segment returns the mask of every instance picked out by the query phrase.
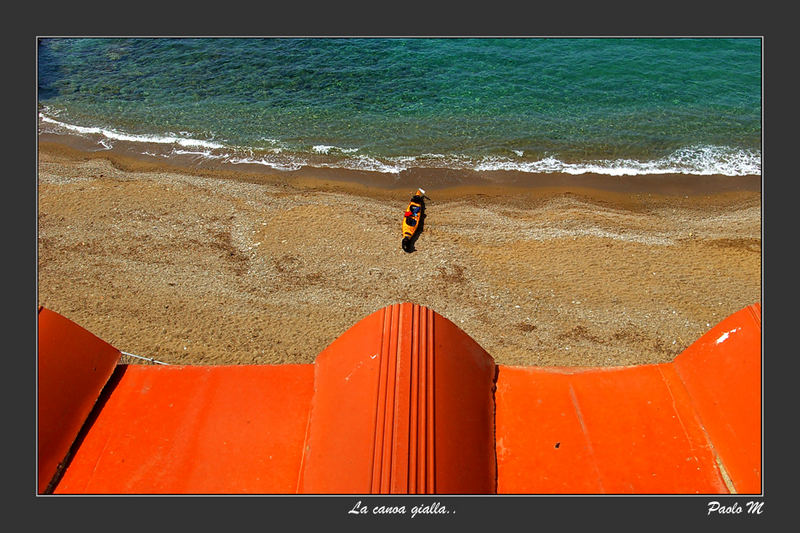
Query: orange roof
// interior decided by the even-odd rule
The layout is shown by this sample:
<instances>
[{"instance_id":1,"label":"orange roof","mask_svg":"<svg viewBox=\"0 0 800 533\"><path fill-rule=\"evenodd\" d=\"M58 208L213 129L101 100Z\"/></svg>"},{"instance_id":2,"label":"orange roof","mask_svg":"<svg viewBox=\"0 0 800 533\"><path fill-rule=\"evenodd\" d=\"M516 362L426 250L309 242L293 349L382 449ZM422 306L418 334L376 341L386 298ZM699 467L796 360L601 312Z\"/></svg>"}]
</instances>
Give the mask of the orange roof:
<instances>
[{"instance_id":1,"label":"orange roof","mask_svg":"<svg viewBox=\"0 0 800 533\"><path fill-rule=\"evenodd\" d=\"M311 494L428 493L451 494L523 493L527 494L664 493L759 493L761 489L761 316L759 304L747 307L718 324L671 363L621 368L531 368L497 365L477 343L446 318L425 307L407 303L386 307L364 318L320 353L313 365L193 366L117 365L119 352L62 316L41 308L39 330L39 491L57 493L302 493Z\"/></svg>"},{"instance_id":2,"label":"orange roof","mask_svg":"<svg viewBox=\"0 0 800 533\"><path fill-rule=\"evenodd\" d=\"M296 492L313 384L313 369L310 365L193 367L122 365L112 379L88 431L84 435L54 493L292 493Z\"/></svg>"}]
</instances>

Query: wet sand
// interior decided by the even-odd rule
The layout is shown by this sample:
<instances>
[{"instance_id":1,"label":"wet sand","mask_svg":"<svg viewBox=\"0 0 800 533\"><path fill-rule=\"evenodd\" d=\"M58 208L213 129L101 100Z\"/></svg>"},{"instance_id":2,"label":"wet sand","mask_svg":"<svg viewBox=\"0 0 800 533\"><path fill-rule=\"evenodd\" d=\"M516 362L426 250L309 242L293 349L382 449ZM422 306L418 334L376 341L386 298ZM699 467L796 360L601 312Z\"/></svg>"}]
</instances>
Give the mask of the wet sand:
<instances>
[{"instance_id":1,"label":"wet sand","mask_svg":"<svg viewBox=\"0 0 800 533\"><path fill-rule=\"evenodd\" d=\"M631 177L540 175L536 187L521 183L516 175L495 174L489 187L464 172L438 181L424 175L403 176L405 187L390 179L368 186L374 176L330 170L271 175L263 171L176 167L105 152L87 152L40 140L38 188L38 303L71 319L123 351L173 364L256 364L311 363L319 352L357 321L384 306L407 301L427 306L454 322L486 349L500 365L611 366L668 362L723 318L761 299L761 177L644 176ZM428 190L427 217L413 254L400 250L401 214L417 185Z\"/></svg>"}]
</instances>

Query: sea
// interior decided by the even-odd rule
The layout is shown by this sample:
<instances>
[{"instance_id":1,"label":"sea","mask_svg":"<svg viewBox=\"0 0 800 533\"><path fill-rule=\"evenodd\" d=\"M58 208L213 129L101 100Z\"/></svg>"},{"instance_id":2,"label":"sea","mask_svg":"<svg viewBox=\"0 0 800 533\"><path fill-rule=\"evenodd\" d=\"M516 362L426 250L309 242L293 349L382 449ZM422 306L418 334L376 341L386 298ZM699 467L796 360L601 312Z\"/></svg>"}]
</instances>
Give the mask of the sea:
<instances>
[{"instance_id":1,"label":"sea","mask_svg":"<svg viewBox=\"0 0 800 533\"><path fill-rule=\"evenodd\" d=\"M548 173L633 176L669 174L739 176L762 174L762 41L758 38L226 38L77 38L38 38L38 126L40 135L79 139L92 151L123 149L154 160L180 160L188 164L251 168L290 173L305 169L339 169L403 179L412 169L447 175L512 172L531 180Z\"/></svg>"}]
</instances>

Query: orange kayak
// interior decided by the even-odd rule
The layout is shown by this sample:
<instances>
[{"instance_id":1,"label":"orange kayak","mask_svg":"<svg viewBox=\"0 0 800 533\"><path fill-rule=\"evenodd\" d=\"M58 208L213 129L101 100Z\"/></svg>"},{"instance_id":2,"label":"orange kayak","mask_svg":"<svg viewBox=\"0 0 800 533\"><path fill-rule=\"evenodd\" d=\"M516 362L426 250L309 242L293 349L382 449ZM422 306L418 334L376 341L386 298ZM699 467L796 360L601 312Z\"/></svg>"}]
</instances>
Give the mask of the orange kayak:
<instances>
[{"instance_id":1,"label":"orange kayak","mask_svg":"<svg viewBox=\"0 0 800 533\"><path fill-rule=\"evenodd\" d=\"M403 217L402 226L403 239L402 244L403 251L411 252L410 242L419 227L420 221L424 211L424 197L425 191L422 189L417 189L416 193L411 199Z\"/></svg>"}]
</instances>

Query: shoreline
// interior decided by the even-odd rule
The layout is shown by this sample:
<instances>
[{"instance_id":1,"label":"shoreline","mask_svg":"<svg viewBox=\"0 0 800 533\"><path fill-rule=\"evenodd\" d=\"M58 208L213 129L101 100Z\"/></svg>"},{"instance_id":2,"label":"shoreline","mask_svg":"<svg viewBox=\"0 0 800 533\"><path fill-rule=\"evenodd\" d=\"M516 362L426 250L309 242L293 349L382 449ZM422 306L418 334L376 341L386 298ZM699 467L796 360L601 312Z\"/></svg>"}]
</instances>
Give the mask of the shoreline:
<instances>
[{"instance_id":1,"label":"shoreline","mask_svg":"<svg viewBox=\"0 0 800 533\"><path fill-rule=\"evenodd\" d=\"M427 190L441 192L448 200L479 193L488 196L506 196L535 192L537 196L570 192L587 196L603 194L618 195L618 202L631 195L686 196L704 196L743 192L761 192L762 178L759 174L746 176L668 174L628 175L545 173L531 173L504 170L482 171L433 168L412 168L396 174L339 168L307 167L291 171L276 170L256 163L246 164L216 163L212 161L198 161L190 157L173 157L166 161L162 158L145 155L136 150L126 148L124 142L112 149L96 150L96 144L78 136L43 134L39 138L38 151L73 159L107 159L121 170L136 171L167 171L261 183L287 183L314 188L326 186L340 187L370 195L403 191L421 186Z\"/></svg>"},{"instance_id":2,"label":"shoreline","mask_svg":"<svg viewBox=\"0 0 800 533\"><path fill-rule=\"evenodd\" d=\"M149 161L117 151L91 152L40 138L38 192L38 303L70 318L119 349L172 364L261 364L308 363L339 335L369 313L394 302L411 301L434 309L470 334L500 364L531 366L622 366L670 361L721 319L761 298L761 177L540 175L525 182L507 173L492 173L493 184L461 172L455 185L410 174L400 183L373 184L374 175L325 168L283 173L260 169L195 168ZM428 218L413 255L400 251L399 214L417 185L429 191Z\"/></svg>"}]
</instances>

